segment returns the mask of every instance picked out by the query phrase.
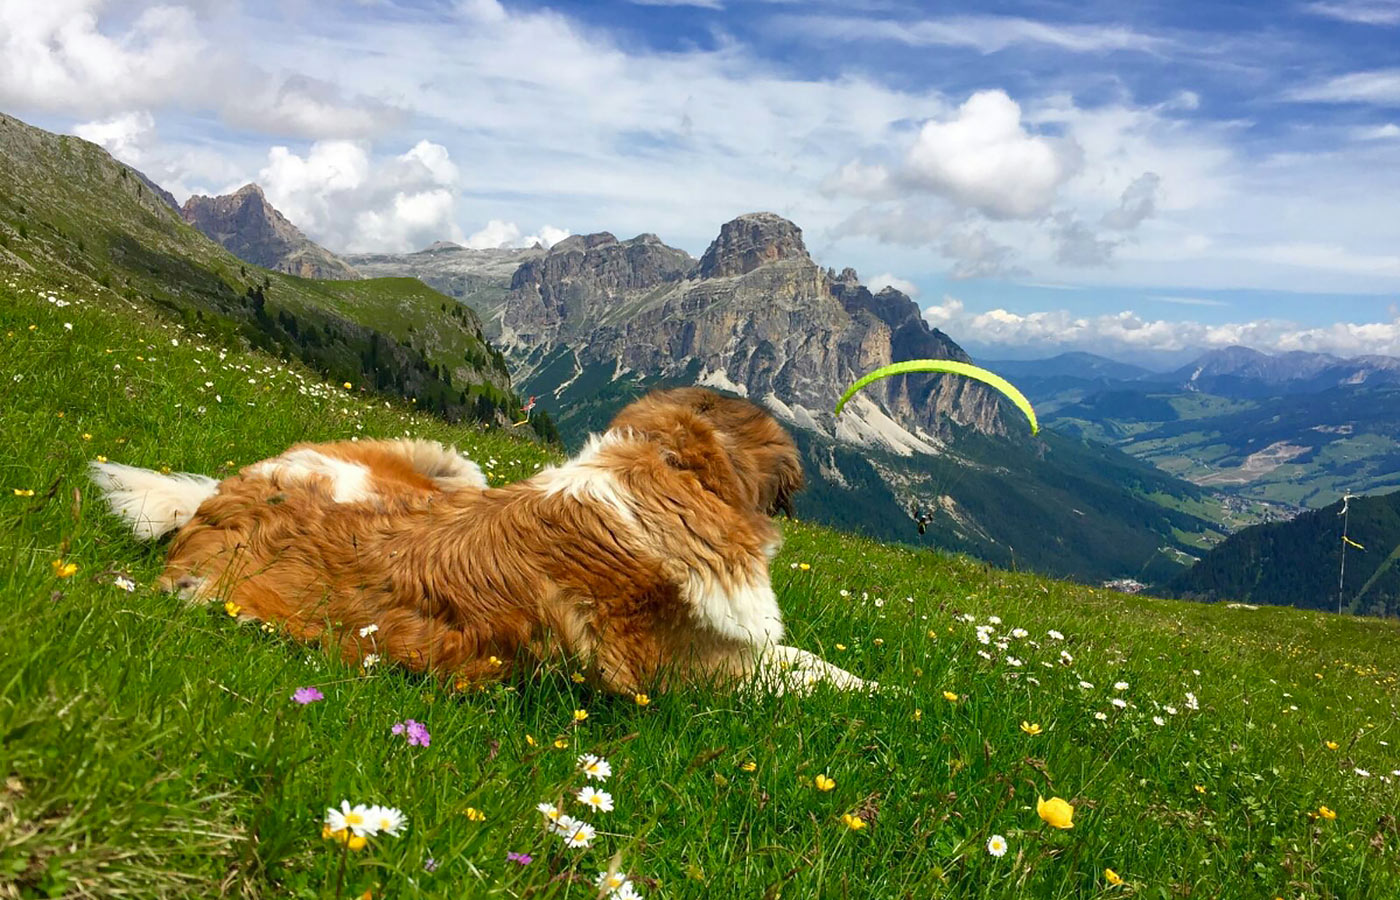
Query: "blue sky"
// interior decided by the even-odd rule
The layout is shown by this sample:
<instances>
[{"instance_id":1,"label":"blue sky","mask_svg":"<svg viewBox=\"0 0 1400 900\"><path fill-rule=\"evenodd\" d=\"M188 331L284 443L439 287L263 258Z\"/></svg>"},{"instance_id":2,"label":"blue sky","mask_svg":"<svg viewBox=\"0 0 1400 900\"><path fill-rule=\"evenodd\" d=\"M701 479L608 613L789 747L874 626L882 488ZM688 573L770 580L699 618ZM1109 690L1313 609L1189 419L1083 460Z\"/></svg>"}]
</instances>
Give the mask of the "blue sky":
<instances>
[{"instance_id":1,"label":"blue sky","mask_svg":"<svg viewBox=\"0 0 1400 900\"><path fill-rule=\"evenodd\" d=\"M1243 342L1261 349L1400 354L1400 0L1118 3L694 2L315 2L172 2L156 5L97 0L0 0L0 110L96 141L183 197L257 182L306 233L335 250L414 249L443 238L481 247L555 240L567 233L607 230L624 237L648 230L698 255L727 218L767 208L797 221L818 261L912 292L931 321L982 356L1027 356L1080 348L1131 359Z\"/></svg>"}]
</instances>

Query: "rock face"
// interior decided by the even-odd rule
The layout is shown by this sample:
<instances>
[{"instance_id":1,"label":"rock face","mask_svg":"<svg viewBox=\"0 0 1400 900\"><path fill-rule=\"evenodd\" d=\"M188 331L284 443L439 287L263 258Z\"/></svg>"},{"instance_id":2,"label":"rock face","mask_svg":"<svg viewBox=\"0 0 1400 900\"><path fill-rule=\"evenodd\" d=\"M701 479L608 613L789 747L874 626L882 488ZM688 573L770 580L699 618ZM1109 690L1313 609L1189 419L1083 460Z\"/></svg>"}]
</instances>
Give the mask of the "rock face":
<instances>
[{"instance_id":1,"label":"rock face","mask_svg":"<svg viewBox=\"0 0 1400 900\"><path fill-rule=\"evenodd\" d=\"M606 362L619 369L724 388L762 402L793 423L846 443L877 445L903 455L931 451L955 427L970 427L988 434L1005 434L995 395L977 382L941 376L907 376L871 385L837 421L830 414L843 389L865 372L893 361L920 358L969 359L945 334L929 327L913 300L891 287L873 295L849 268L836 276L810 259L796 225L770 213L755 213L727 222L699 262L648 234L621 242L610 234L574 235L517 269L506 297L486 315L501 347L521 358L545 359L554 348L570 348L580 368ZM515 374L528 382L535 373L527 363Z\"/></svg>"},{"instance_id":2,"label":"rock face","mask_svg":"<svg viewBox=\"0 0 1400 900\"><path fill-rule=\"evenodd\" d=\"M348 263L311 241L268 202L261 189L255 184L249 184L232 194L216 197L197 195L190 197L181 210L185 221L244 261L266 268L308 278L346 280L357 279L362 276Z\"/></svg>"},{"instance_id":3,"label":"rock face","mask_svg":"<svg viewBox=\"0 0 1400 900\"><path fill-rule=\"evenodd\" d=\"M792 258L809 258L800 231L795 224L772 213L760 212L741 216L723 225L720 232L700 261L698 273L701 278L723 277L747 274L765 263Z\"/></svg>"}]
</instances>

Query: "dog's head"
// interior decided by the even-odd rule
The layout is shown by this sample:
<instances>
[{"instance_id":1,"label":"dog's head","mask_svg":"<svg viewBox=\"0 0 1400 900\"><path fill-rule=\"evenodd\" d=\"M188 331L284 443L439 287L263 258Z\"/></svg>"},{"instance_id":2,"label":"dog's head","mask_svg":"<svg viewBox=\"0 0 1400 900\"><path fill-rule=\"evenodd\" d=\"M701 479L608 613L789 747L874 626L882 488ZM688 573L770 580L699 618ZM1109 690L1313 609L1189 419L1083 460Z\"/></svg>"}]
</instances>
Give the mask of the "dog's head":
<instances>
[{"instance_id":1,"label":"dog's head","mask_svg":"<svg viewBox=\"0 0 1400 900\"><path fill-rule=\"evenodd\" d=\"M737 508L760 512L766 515L792 514L792 496L805 485L799 453L790 435L767 411L747 400L725 396L702 388L687 387L652 392L622 409L610 424L609 429L628 429L660 444L669 465L693 472L706 487Z\"/></svg>"}]
</instances>

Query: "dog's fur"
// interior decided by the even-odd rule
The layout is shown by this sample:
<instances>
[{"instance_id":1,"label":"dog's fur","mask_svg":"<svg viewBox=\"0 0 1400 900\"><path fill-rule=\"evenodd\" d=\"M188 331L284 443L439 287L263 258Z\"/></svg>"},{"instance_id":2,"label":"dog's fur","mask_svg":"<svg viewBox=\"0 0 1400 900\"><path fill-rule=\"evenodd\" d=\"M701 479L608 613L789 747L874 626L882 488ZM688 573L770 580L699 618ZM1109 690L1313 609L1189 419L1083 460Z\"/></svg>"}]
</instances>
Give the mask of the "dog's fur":
<instances>
[{"instance_id":1,"label":"dog's fur","mask_svg":"<svg viewBox=\"0 0 1400 900\"><path fill-rule=\"evenodd\" d=\"M488 489L478 467L452 450L427 441L372 441L298 445L220 482L96 462L93 473L112 507L148 539L176 530L160 585L196 600L231 600L241 618L279 623L300 640L325 643L353 662L374 653L465 685L500 678L523 657L545 658L562 653L584 662L606 689L629 693L692 681L758 681L777 691L825 680L845 688L873 686L798 649L778 646L784 630L768 572L781 537L770 516L790 510L791 496L804 485L799 456L789 435L759 406L694 387L653 393L628 406L572 460L516 484Z\"/></svg>"}]
</instances>

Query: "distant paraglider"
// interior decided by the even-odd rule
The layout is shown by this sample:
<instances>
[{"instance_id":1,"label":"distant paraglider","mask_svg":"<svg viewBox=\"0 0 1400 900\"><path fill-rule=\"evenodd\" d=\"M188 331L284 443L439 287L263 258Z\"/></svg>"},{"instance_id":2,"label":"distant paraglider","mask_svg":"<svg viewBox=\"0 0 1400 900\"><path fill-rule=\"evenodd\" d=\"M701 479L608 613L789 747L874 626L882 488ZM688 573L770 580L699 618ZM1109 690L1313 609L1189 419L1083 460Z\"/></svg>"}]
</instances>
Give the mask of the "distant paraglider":
<instances>
[{"instance_id":1,"label":"distant paraglider","mask_svg":"<svg viewBox=\"0 0 1400 900\"><path fill-rule=\"evenodd\" d=\"M1003 378L985 369L966 363L950 360L923 359L895 363L877 369L862 377L846 390L836 406L834 414L838 416L848 400L863 387L877 380L897 375L927 373L954 374L980 381L994 388L1010 399L1029 421L1032 435L1038 433L1039 427L1034 409L1026 397L1015 387Z\"/></svg>"}]
</instances>

